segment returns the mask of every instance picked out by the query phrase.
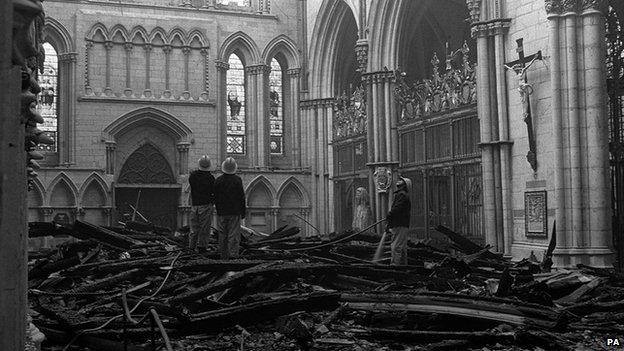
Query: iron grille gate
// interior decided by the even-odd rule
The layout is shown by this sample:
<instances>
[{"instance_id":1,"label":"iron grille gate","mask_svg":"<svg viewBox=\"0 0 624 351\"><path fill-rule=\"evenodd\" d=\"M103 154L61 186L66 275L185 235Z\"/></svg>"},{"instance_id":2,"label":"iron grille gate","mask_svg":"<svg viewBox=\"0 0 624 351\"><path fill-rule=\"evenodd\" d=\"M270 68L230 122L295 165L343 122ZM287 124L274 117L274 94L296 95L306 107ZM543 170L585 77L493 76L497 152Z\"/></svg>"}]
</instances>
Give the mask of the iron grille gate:
<instances>
[{"instance_id":1,"label":"iron grille gate","mask_svg":"<svg viewBox=\"0 0 624 351\"><path fill-rule=\"evenodd\" d=\"M607 44L607 71L609 103L609 124L610 138L609 142L612 195L613 225L613 237L617 255L617 265L620 270L624 269L624 150L624 35L619 18L623 18L624 6L617 9L610 7L606 22ZM615 1L610 2L615 6Z\"/></svg>"}]
</instances>

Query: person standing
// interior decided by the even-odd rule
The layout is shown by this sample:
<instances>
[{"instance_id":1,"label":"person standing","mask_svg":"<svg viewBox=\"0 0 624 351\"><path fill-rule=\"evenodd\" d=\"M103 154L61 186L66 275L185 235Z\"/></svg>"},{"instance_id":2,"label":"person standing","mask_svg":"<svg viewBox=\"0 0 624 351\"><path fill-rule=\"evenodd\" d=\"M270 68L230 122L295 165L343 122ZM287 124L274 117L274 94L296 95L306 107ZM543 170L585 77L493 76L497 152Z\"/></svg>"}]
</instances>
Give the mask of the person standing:
<instances>
[{"instance_id":1,"label":"person standing","mask_svg":"<svg viewBox=\"0 0 624 351\"><path fill-rule=\"evenodd\" d=\"M394 193L394 197L391 208L386 218L387 222L387 229L389 229L393 237L391 245L391 265L407 265L407 235L410 222L410 217L411 203L409 197L409 191L411 187L411 179L399 177L396 183L396 190Z\"/></svg>"},{"instance_id":2,"label":"person standing","mask_svg":"<svg viewBox=\"0 0 624 351\"><path fill-rule=\"evenodd\" d=\"M239 250L241 235L240 221L245 218L246 211L245 196L241 178L235 174L237 170L237 165L235 160L231 157L227 157L222 164L222 170L223 174L216 179L215 184L215 200L219 233L219 251L222 259L237 258L239 255Z\"/></svg>"},{"instance_id":3,"label":"person standing","mask_svg":"<svg viewBox=\"0 0 624 351\"><path fill-rule=\"evenodd\" d=\"M205 251L209 240L215 199L214 189L215 179L210 170L211 162L208 156L204 155L198 160L198 169L191 172L189 179L191 194L191 212L190 217L191 231L189 237L189 249L201 252Z\"/></svg>"}]
</instances>

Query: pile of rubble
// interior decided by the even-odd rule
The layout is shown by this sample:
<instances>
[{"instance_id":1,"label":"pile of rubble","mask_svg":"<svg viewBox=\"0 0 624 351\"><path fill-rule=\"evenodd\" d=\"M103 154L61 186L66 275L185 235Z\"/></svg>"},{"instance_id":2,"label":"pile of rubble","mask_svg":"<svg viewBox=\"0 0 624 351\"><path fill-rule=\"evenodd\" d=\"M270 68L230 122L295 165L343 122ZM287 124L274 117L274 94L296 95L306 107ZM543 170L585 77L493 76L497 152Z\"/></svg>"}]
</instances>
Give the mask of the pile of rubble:
<instances>
[{"instance_id":1,"label":"pile of rubble","mask_svg":"<svg viewBox=\"0 0 624 351\"><path fill-rule=\"evenodd\" d=\"M30 254L29 297L33 322L46 337L44 350L419 350L594 349L605 342L603 335L622 335L624 319L624 277L612 271L583 266L576 270L550 270L548 261L540 263L528 260L512 263L444 227L436 228L449 237L450 248L435 247L424 242L410 242L408 266L391 266L371 260L378 246L379 236L368 233L339 233L322 239L318 237L302 238L295 227L282 228L268 236L246 235L240 259L219 261L215 248L202 255L185 250L184 239L152 225L130 222L123 228L105 228L77 221L70 229L53 223L30 223L30 237L67 235L80 239L53 250L43 250Z\"/></svg>"}]
</instances>

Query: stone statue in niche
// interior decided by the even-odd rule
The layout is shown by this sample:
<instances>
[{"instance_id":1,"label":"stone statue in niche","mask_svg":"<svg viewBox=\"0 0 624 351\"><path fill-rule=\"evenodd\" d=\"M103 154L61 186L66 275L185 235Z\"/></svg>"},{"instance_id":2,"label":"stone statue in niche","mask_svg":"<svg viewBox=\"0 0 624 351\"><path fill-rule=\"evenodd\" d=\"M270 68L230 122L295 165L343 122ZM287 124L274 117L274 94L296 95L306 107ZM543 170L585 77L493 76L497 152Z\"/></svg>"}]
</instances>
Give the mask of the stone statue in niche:
<instances>
[{"instance_id":1,"label":"stone statue in niche","mask_svg":"<svg viewBox=\"0 0 624 351\"><path fill-rule=\"evenodd\" d=\"M368 191L362 187L358 187L355 193L354 208L352 225L352 229L357 232L370 226L373 222L372 216L372 212L370 207L369 196Z\"/></svg>"},{"instance_id":2,"label":"stone statue in niche","mask_svg":"<svg viewBox=\"0 0 624 351\"><path fill-rule=\"evenodd\" d=\"M229 92L228 95L228 103L230 107L230 115L232 120L238 120L239 118L241 108L242 104L238 99L238 95L235 93Z\"/></svg>"}]
</instances>

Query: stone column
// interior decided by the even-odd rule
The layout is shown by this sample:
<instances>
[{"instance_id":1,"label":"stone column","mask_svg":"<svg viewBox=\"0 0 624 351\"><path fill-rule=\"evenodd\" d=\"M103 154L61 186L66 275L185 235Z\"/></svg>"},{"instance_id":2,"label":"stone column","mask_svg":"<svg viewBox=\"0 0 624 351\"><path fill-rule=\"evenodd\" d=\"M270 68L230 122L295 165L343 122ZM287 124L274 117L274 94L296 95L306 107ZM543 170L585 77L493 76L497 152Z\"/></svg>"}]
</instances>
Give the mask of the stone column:
<instances>
[{"instance_id":1,"label":"stone column","mask_svg":"<svg viewBox=\"0 0 624 351\"><path fill-rule=\"evenodd\" d=\"M105 142L106 148L106 174L114 174L115 170L116 154L115 149L116 151L116 142L114 141L107 141Z\"/></svg>"},{"instance_id":2,"label":"stone column","mask_svg":"<svg viewBox=\"0 0 624 351\"><path fill-rule=\"evenodd\" d=\"M586 246L590 247L590 265L606 265L609 261L606 257L611 256L612 237L610 200L611 200L609 177L608 112L603 98L607 96L605 62L606 62L605 23L604 15L607 9L599 4L593 5L589 2L581 15L584 40L583 52L585 68L580 72L584 72L585 92L585 105L587 140L587 173L589 177L588 187L589 193L588 209L589 229L585 233L584 242Z\"/></svg>"},{"instance_id":3,"label":"stone column","mask_svg":"<svg viewBox=\"0 0 624 351\"><path fill-rule=\"evenodd\" d=\"M270 149L269 145L270 135L270 131L269 112L267 108L268 102L268 83L270 67L265 65L245 66L245 71L247 79L246 108L247 125L251 127L247 132L248 144L247 153L249 156L250 166L254 167L267 168L270 164Z\"/></svg>"},{"instance_id":4,"label":"stone column","mask_svg":"<svg viewBox=\"0 0 624 351\"><path fill-rule=\"evenodd\" d=\"M178 154L179 166L179 173L180 175L189 173L188 172L189 165L188 158L188 153L190 146L190 142L179 142L177 145Z\"/></svg>"},{"instance_id":5,"label":"stone column","mask_svg":"<svg viewBox=\"0 0 624 351\"><path fill-rule=\"evenodd\" d=\"M271 232L276 229L278 228L278 216L281 208L274 206L270 209L271 222L271 226L270 230Z\"/></svg>"},{"instance_id":6,"label":"stone column","mask_svg":"<svg viewBox=\"0 0 624 351\"><path fill-rule=\"evenodd\" d=\"M203 72L203 78L204 76L203 85L203 91L200 95L200 99L204 100L208 100L208 96L209 80L210 79L209 74L208 48L203 48L200 50L200 54L202 55L204 63Z\"/></svg>"},{"instance_id":7,"label":"stone column","mask_svg":"<svg viewBox=\"0 0 624 351\"><path fill-rule=\"evenodd\" d=\"M229 63L218 60L216 61L217 76L215 89L216 99L217 131L218 129L217 138L217 158L223 161L226 157L226 146L225 148L227 131L227 102L226 81L227 71L229 68Z\"/></svg>"},{"instance_id":8,"label":"stone column","mask_svg":"<svg viewBox=\"0 0 624 351\"><path fill-rule=\"evenodd\" d=\"M476 33L477 43L477 85L478 89L477 96L478 105L477 108L480 121L480 131L482 151L483 206L485 237L487 243L493 246L496 251L499 251L496 222L496 205L493 149L491 123L492 123L491 106L491 95L489 59L488 53L490 48L487 32L480 28Z\"/></svg>"},{"instance_id":9,"label":"stone column","mask_svg":"<svg viewBox=\"0 0 624 351\"><path fill-rule=\"evenodd\" d=\"M86 44L84 62L84 93L88 96L93 95L93 91L91 86L90 85L90 76L89 72L90 62L90 53L93 46L94 45L92 41L87 41Z\"/></svg>"},{"instance_id":10,"label":"stone column","mask_svg":"<svg viewBox=\"0 0 624 351\"><path fill-rule=\"evenodd\" d=\"M189 47L182 47L182 52L184 56L184 90L183 94L182 94L185 99L189 99L190 98L189 79L189 63L191 48Z\"/></svg>"},{"instance_id":11,"label":"stone column","mask_svg":"<svg viewBox=\"0 0 624 351\"><path fill-rule=\"evenodd\" d=\"M165 55L165 89L163 93L162 94L161 98L171 98L170 81L170 64L172 48L170 45L166 45L164 46L163 47L163 51Z\"/></svg>"},{"instance_id":12,"label":"stone column","mask_svg":"<svg viewBox=\"0 0 624 351\"><path fill-rule=\"evenodd\" d=\"M75 140L74 136L75 130L75 85L76 53L65 53L58 56L59 66L59 90L64 93L59 95L59 111L58 116L59 136L57 140L59 159L59 164L71 164L74 160L74 156Z\"/></svg>"},{"instance_id":13,"label":"stone column","mask_svg":"<svg viewBox=\"0 0 624 351\"><path fill-rule=\"evenodd\" d=\"M124 95L127 97L131 97L133 94L131 83L132 70L131 63L132 53L134 46L132 43L128 42L123 45L125 52L125 65L126 71Z\"/></svg>"},{"instance_id":14,"label":"stone column","mask_svg":"<svg viewBox=\"0 0 624 351\"><path fill-rule=\"evenodd\" d=\"M145 76L146 74L145 82L145 86L143 94L143 97L148 98L152 97L151 84L151 52L153 48L151 44L147 44L144 46L146 62L145 65Z\"/></svg>"},{"instance_id":15,"label":"stone column","mask_svg":"<svg viewBox=\"0 0 624 351\"><path fill-rule=\"evenodd\" d=\"M301 148L302 142L302 127L301 116L299 107L300 75L300 68L293 68L286 71L289 82L288 86L289 88L289 96L288 103L289 117L291 128L290 138L291 142L292 162L294 168L302 168L302 152Z\"/></svg>"},{"instance_id":16,"label":"stone column","mask_svg":"<svg viewBox=\"0 0 624 351\"><path fill-rule=\"evenodd\" d=\"M112 96L111 81L111 51L113 47L113 42L111 41L106 41L104 45L105 46L106 54L106 63L105 82L104 95L108 96Z\"/></svg>"}]
</instances>

